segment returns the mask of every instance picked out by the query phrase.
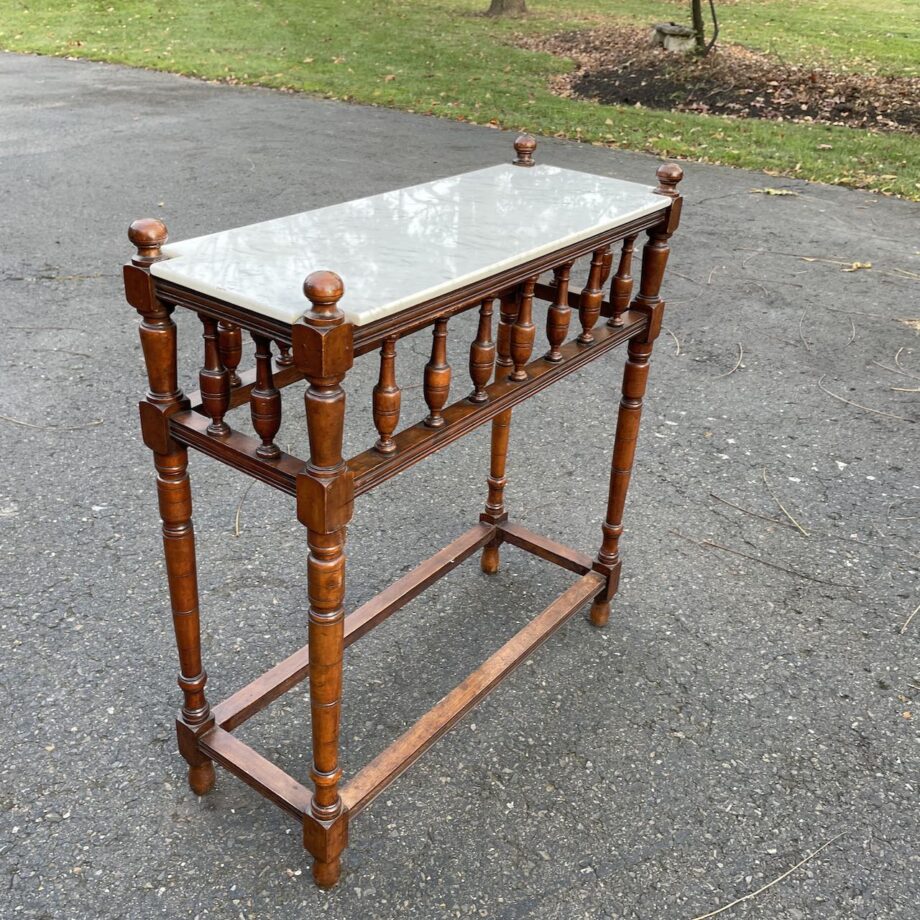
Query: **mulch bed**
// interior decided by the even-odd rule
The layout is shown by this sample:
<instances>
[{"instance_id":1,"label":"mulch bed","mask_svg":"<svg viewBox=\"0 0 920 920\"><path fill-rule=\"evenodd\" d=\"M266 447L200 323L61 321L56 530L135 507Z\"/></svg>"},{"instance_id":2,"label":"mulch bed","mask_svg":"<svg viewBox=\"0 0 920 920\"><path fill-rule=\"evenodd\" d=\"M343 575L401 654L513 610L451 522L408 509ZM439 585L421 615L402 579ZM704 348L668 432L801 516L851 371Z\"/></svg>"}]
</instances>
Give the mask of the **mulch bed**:
<instances>
[{"instance_id":1,"label":"mulch bed","mask_svg":"<svg viewBox=\"0 0 920 920\"><path fill-rule=\"evenodd\" d=\"M664 51L650 44L650 31L627 27L605 28L543 36L519 37L520 46L573 58L579 66L575 72L554 79L552 89L560 95L611 104L638 105L650 108L761 119L847 126L866 129L920 133L920 78L843 74L815 68L787 64L778 57L723 43L704 58Z\"/></svg>"}]
</instances>

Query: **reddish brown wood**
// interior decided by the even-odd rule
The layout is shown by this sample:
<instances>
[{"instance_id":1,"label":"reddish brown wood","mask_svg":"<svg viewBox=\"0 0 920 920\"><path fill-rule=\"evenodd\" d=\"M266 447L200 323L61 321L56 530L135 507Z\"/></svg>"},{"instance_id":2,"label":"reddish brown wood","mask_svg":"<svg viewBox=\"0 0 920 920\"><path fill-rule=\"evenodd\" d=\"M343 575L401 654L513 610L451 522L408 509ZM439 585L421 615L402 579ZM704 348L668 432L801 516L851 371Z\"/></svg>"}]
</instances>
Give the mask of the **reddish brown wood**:
<instances>
[{"instance_id":1,"label":"reddish brown wood","mask_svg":"<svg viewBox=\"0 0 920 920\"><path fill-rule=\"evenodd\" d=\"M251 394L256 382L256 368L252 367L240 372L240 385L231 389L229 404L230 409L247 404L250 400ZM280 389L302 380L303 376L297 369L291 366L281 366L276 358L274 362L273 379L274 385ZM193 391L187 394L191 408L197 411L203 411L200 391Z\"/></svg>"},{"instance_id":2,"label":"reddish brown wood","mask_svg":"<svg viewBox=\"0 0 920 920\"><path fill-rule=\"evenodd\" d=\"M204 352L204 364L199 373L199 381L203 408L212 421L208 427L208 433L214 436L222 437L230 433L229 425L224 421L224 415L229 409L230 387L230 375L222 363L219 355L217 322L214 318L201 314L200 318L203 326Z\"/></svg>"},{"instance_id":3,"label":"reddish brown wood","mask_svg":"<svg viewBox=\"0 0 920 920\"><path fill-rule=\"evenodd\" d=\"M146 269L151 264L163 258L161 248L168 240L168 232L164 223L158 219L148 218L141 218L131 223L128 232L129 239L136 249L136 253L132 257L132 264Z\"/></svg>"},{"instance_id":4,"label":"reddish brown wood","mask_svg":"<svg viewBox=\"0 0 920 920\"><path fill-rule=\"evenodd\" d=\"M474 403L483 403L489 398L485 388L494 372L496 349L492 337L493 296L483 300L480 306L478 330L476 338L470 348L469 371L475 388L468 399Z\"/></svg>"},{"instance_id":5,"label":"reddish brown wood","mask_svg":"<svg viewBox=\"0 0 920 920\"><path fill-rule=\"evenodd\" d=\"M610 301L612 305L612 315L608 321L608 325L619 326L623 324L622 315L628 308L632 294L633 284L631 273L635 241L637 237L633 235L624 239L617 271L611 284Z\"/></svg>"},{"instance_id":6,"label":"reddish brown wood","mask_svg":"<svg viewBox=\"0 0 920 920\"><path fill-rule=\"evenodd\" d=\"M656 171L656 176L659 182L657 193L675 199L679 198L680 194L677 187L683 178L683 171L677 162L666 162L659 166ZM673 233L674 227L669 225L669 232Z\"/></svg>"},{"instance_id":7,"label":"reddish brown wood","mask_svg":"<svg viewBox=\"0 0 920 920\"><path fill-rule=\"evenodd\" d=\"M356 476L354 484L356 495L367 492L489 420L495 420L506 411L593 360L648 326L648 321L643 314L629 312L626 316L626 326L614 329L605 325L595 332L595 341L588 347L571 340L562 347L563 361L554 364L541 357L527 365L528 380L512 382L501 369L501 378L487 387L489 399L483 404L472 404L465 397L444 409L445 426L432 430L422 423L405 428L396 435L397 451L386 458L372 449L350 458L347 464ZM494 441L492 471L505 468L497 465L500 456L507 451L507 442ZM493 474L490 478L489 506L504 487ZM494 523L487 505L487 511L480 518ZM499 478L504 479L503 471Z\"/></svg>"},{"instance_id":8,"label":"reddish brown wood","mask_svg":"<svg viewBox=\"0 0 920 920\"><path fill-rule=\"evenodd\" d=\"M362 808L587 599L593 599L592 620L604 621L619 577L622 516L652 345L660 330L663 306L659 293L671 236L680 216L679 167L664 164L658 171L658 193L670 200L667 209L528 263L531 271L508 270L357 330L346 323L337 303L343 295L341 279L329 272L313 273L304 285L313 308L290 327L194 292L151 279L146 269L161 256L166 227L152 220L131 227L138 253L125 271L126 296L139 312L151 391L141 405L143 437L155 455L184 704L177 728L180 752L189 760L192 788L206 792L212 783L214 758L302 822L304 845L313 856L316 883L330 886L338 880L350 816ZM584 577L340 791L338 743L343 649L482 546L484 570L496 570L500 543L508 542ZM186 449L188 445L296 496L298 517L308 531L309 644L211 712L205 700ZM601 550L594 559L507 521L503 497L511 408L628 339L629 346ZM345 619L345 535L355 494L372 488L489 420L494 421L488 502L479 525ZM221 729L237 726L307 675L310 685L313 794ZM381 346L381 374L374 395L375 420L383 443L395 451L366 450L346 463L342 455L345 403L342 383L357 351ZM395 382L395 338L434 322L433 343L425 383L430 418L396 434L391 403ZM206 354L201 402L211 421L192 409L177 385L175 327L166 303L182 304L200 313L205 327ZM302 377L309 381L305 401L311 455L306 465L286 454L263 456L277 433L279 386ZM474 393L446 408L450 372L446 357L446 325L450 316L479 305L479 328L469 356ZM245 328L257 337L256 368L227 394L214 382L237 366L225 340L225 324ZM208 433L231 407L250 400L260 441L226 429L219 438ZM550 301L547 357L530 361L533 343L532 299L546 293ZM648 227L639 290L629 310L623 313L635 233ZM568 284L568 265L585 250L593 253L588 286L580 293ZM269 338L291 343L293 367L274 375ZM599 294L613 267L609 242L626 240L608 303ZM568 311L577 306L582 320L581 341L565 342ZM492 297L503 296L496 346L491 343ZM554 269L555 286L537 285L537 271ZM594 329L599 311L623 323ZM486 384L495 350L495 381ZM533 161L526 144L518 157Z\"/></svg>"},{"instance_id":9,"label":"reddish brown wood","mask_svg":"<svg viewBox=\"0 0 920 920\"><path fill-rule=\"evenodd\" d=\"M267 459L279 458L282 452L274 440L280 428L282 416L282 405L280 392L275 385L272 362L271 339L254 333L253 338L255 344L256 374L255 385L251 392L250 402L252 426L261 439L261 444L256 450L257 456Z\"/></svg>"},{"instance_id":10,"label":"reddish brown wood","mask_svg":"<svg viewBox=\"0 0 920 920\"><path fill-rule=\"evenodd\" d=\"M623 512L634 459L643 398L648 374L648 362L652 346L632 339L629 344L629 355L623 376L623 394L620 404L611 469L607 513L602 529L603 541L597 558L600 565L608 575L607 589L593 603L590 615L592 623L597 626L604 626L609 619L610 603L618 585L620 567L619 540L623 530Z\"/></svg>"},{"instance_id":11,"label":"reddish brown wood","mask_svg":"<svg viewBox=\"0 0 920 920\"><path fill-rule=\"evenodd\" d=\"M345 618L343 643L347 647L420 594L428 587L455 568L493 537L494 527L478 522L474 527L391 585ZM218 726L230 731L236 728L307 677L309 668L309 646L308 644L213 708L214 718ZM586 570L592 567L590 558Z\"/></svg>"},{"instance_id":12,"label":"reddish brown wood","mask_svg":"<svg viewBox=\"0 0 920 920\"><path fill-rule=\"evenodd\" d=\"M444 425L442 410L447 401L451 378L451 369L447 361L447 318L438 318L435 322L432 333L432 347L430 359L425 368L424 377L424 397L429 410L425 423L428 427L438 428Z\"/></svg>"},{"instance_id":13,"label":"reddish brown wood","mask_svg":"<svg viewBox=\"0 0 920 920\"><path fill-rule=\"evenodd\" d=\"M145 402L166 412L181 407L183 395L178 385L176 351L176 328L172 318L173 306L156 298L150 286L149 265L162 258L160 247L169 239L165 225L154 219L143 219L134 222L129 229L129 238L138 250L130 265L125 268L126 293L133 287L138 287L136 299L128 298L140 315L139 334L144 357L149 386Z\"/></svg>"},{"instance_id":14,"label":"reddish brown wood","mask_svg":"<svg viewBox=\"0 0 920 920\"><path fill-rule=\"evenodd\" d=\"M514 369L510 375L510 380L521 381L527 378L526 365L530 359L533 349L535 337L535 325L532 320L534 289L537 277L530 278L522 285L517 314L516 318L511 330L511 355Z\"/></svg>"},{"instance_id":15,"label":"reddish brown wood","mask_svg":"<svg viewBox=\"0 0 920 920\"><path fill-rule=\"evenodd\" d=\"M587 285L581 292L579 308L579 319L582 330L577 339L580 344L588 344L594 340L592 331L599 317L603 296L603 281L605 264L608 264L609 248L605 247L595 250L592 257Z\"/></svg>"},{"instance_id":16,"label":"reddish brown wood","mask_svg":"<svg viewBox=\"0 0 920 920\"><path fill-rule=\"evenodd\" d=\"M291 351L291 345L282 341L276 341L276 345L278 346L280 353L276 360L276 364L281 367L287 367L294 364L294 360Z\"/></svg>"},{"instance_id":17,"label":"reddish brown wood","mask_svg":"<svg viewBox=\"0 0 920 920\"><path fill-rule=\"evenodd\" d=\"M315 821L333 823L343 811L338 787L341 774L338 757L344 639L345 527L352 514L352 479L342 456L345 396L341 383L351 364L351 327L344 325L344 317L337 304L345 292L341 279L332 272L314 272L304 282L304 291L313 308L304 316L303 340L294 339L295 359L309 381L305 402L311 458L298 478L298 518L308 527L309 669L313 764L311 774L315 789L309 810ZM314 859L313 876L318 885L333 886L340 875L340 854L334 850Z\"/></svg>"},{"instance_id":18,"label":"reddish brown wood","mask_svg":"<svg viewBox=\"0 0 920 920\"><path fill-rule=\"evenodd\" d=\"M613 254L609 244L605 249L601 274L599 281L599 287L603 288L608 278L609 278L612 267Z\"/></svg>"},{"instance_id":19,"label":"reddish brown wood","mask_svg":"<svg viewBox=\"0 0 920 920\"><path fill-rule=\"evenodd\" d=\"M247 745L222 728L216 727L201 736L199 746L213 760L220 764L293 817L300 821L305 812L309 812L311 796L309 790Z\"/></svg>"},{"instance_id":20,"label":"reddish brown wood","mask_svg":"<svg viewBox=\"0 0 920 920\"><path fill-rule=\"evenodd\" d=\"M204 693L206 678L201 662L197 576L194 533L192 521L191 492L187 469L188 465L187 448L178 447L169 453L155 455L159 507L162 523L164 548L175 630L181 667L179 682L185 697L182 712L184 720L192 726L206 721L210 713Z\"/></svg>"},{"instance_id":21,"label":"reddish brown wood","mask_svg":"<svg viewBox=\"0 0 920 920\"><path fill-rule=\"evenodd\" d=\"M149 279L126 271L126 286L137 285L132 303L141 315L139 330L150 390L141 406L145 442L152 448L157 475L157 490L172 618L180 666L178 682L183 694L183 702L177 727L180 750L189 764L188 781L193 791L202 796L213 787L215 776L212 762L188 741L212 723L210 709L205 693L207 675L202 665L198 589L187 449L169 437L168 418L189 405L177 383L177 351L176 328L171 315L174 309L155 298ZM162 257L160 248L168 237L165 225L154 219L133 222L128 234L137 251L129 270L146 274L151 264ZM143 291L139 286L145 279L148 283Z\"/></svg>"},{"instance_id":22,"label":"reddish brown wood","mask_svg":"<svg viewBox=\"0 0 920 920\"><path fill-rule=\"evenodd\" d=\"M514 148L517 155L512 165L524 167L533 167L535 164L533 156L537 145L535 138L531 135L525 133L518 136L514 143Z\"/></svg>"},{"instance_id":23,"label":"reddish brown wood","mask_svg":"<svg viewBox=\"0 0 920 920\"><path fill-rule=\"evenodd\" d=\"M237 370L242 357L242 332L239 325L222 319L218 324L218 345L221 362L227 370L229 375L230 387L238 387L241 382Z\"/></svg>"},{"instance_id":24,"label":"reddish brown wood","mask_svg":"<svg viewBox=\"0 0 920 920\"><path fill-rule=\"evenodd\" d=\"M671 222L670 214L665 223L648 231L648 240L643 249L639 292L633 305L634 310L645 313L649 319L646 329L629 340L611 468L607 512L602 529L603 537L595 568L607 576L605 588L594 600L590 614L591 623L603 627L609 620L611 600L618 588L621 566L619 543L623 530L623 512L634 460L644 394L646 389L650 357L655 339L660 331L664 305L659 295L668 257ZM670 178L672 173L665 171L665 178ZM681 180L679 176L674 181L674 185Z\"/></svg>"},{"instance_id":25,"label":"reddish brown wood","mask_svg":"<svg viewBox=\"0 0 920 920\"><path fill-rule=\"evenodd\" d=\"M170 436L178 442L189 446L289 495L297 495L297 476L303 470L304 460L281 451L276 458L264 458L258 455L261 440L232 430L226 437L218 439L207 434L208 419L193 411L181 411L171 416L168 425Z\"/></svg>"},{"instance_id":26,"label":"reddish brown wood","mask_svg":"<svg viewBox=\"0 0 920 920\"><path fill-rule=\"evenodd\" d=\"M493 417L491 433L490 472L488 479L488 496L481 520L495 524L507 518L503 497L506 483L505 472L511 420L511 408ZM511 352L511 334L518 313L520 298L520 288L503 292L500 301L500 315L497 334L497 353L494 378L496 382L507 377L507 369L513 367ZM493 540L484 548L481 560L481 570L487 574L497 573L500 563L500 540Z\"/></svg>"},{"instance_id":27,"label":"reddish brown wood","mask_svg":"<svg viewBox=\"0 0 920 920\"><path fill-rule=\"evenodd\" d=\"M593 561L589 556L534 532L520 525L505 521L497 526L498 534L502 542L512 544L545 560L582 575L593 569Z\"/></svg>"},{"instance_id":28,"label":"reddish brown wood","mask_svg":"<svg viewBox=\"0 0 920 920\"><path fill-rule=\"evenodd\" d=\"M567 263L554 269L554 298L552 304L547 313L547 326L546 333L550 348L545 357L548 361L556 363L562 360L562 354L560 348L567 336L571 317L571 309L569 305L569 285L572 263Z\"/></svg>"},{"instance_id":29,"label":"reddish brown wood","mask_svg":"<svg viewBox=\"0 0 920 920\"><path fill-rule=\"evenodd\" d=\"M574 614L603 584L603 577L594 572L588 572L520 631L389 747L358 773L342 791L349 814L353 816L365 807L409 766Z\"/></svg>"},{"instance_id":30,"label":"reddish brown wood","mask_svg":"<svg viewBox=\"0 0 920 920\"><path fill-rule=\"evenodd\" d=\"M374 448L382 454L389 454L397 449L392 436L399 422L401 399L401 391L396 382L395 366L397 337L393 336L386 339L382 348L378 382L373 391L373 417L379 435Z\"/></svg>"}]
</instances>

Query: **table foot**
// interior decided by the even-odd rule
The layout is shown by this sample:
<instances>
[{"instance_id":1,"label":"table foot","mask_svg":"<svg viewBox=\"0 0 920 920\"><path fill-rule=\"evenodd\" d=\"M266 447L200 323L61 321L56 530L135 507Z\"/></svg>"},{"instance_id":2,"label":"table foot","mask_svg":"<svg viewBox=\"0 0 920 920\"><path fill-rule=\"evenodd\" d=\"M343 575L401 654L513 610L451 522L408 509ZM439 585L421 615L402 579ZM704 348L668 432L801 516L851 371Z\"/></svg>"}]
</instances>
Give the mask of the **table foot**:
<instances>
[{"instance_id":1,"label":"table foot","mask_svg":"<svg viewBox=\"0 0 920 920\"><path fill-rule=\"evenodd\" d=\"M327 862L323 862L319 860L314 860L312 868L312 872L315 883L320 887L325 888L330 888L336 885L339 880L341 872L341 861L340 857L336 857L332 860Z\"/></svg>"},{"instance_id":2,"label":"table foot","mask_svg":"<svg viewBox=\"0 0 920 920\"><path fill-rule=\"evenodd\" d=\"M610 602L596 601L591 606L589 618L593 626L600 628L606 626L609 620L610 612Z\"/></svg>"},{"instance_id":3,"label":"table foot","mask_svg":"<svg viewBox=\"0 0 920 920\"><path fill-rule=\"evenodd\" d=\"M487 544L483 549L480 563L481 571L489 575L498 573L500 565L499 545L497 544Z\"/></svg>"},{"instance_id":4,"label":"table foot","mask_svg":"<svg viewBox=\"0 0 920 920\"><path fill-rule=\"evenodd\" d=\"M188 779L189 785L193 792L200 796L206 795L215 786L216 776L214 766L212 761L205 759L202 763L195 765L189 767Z\"/></svg>"}]
</instances>

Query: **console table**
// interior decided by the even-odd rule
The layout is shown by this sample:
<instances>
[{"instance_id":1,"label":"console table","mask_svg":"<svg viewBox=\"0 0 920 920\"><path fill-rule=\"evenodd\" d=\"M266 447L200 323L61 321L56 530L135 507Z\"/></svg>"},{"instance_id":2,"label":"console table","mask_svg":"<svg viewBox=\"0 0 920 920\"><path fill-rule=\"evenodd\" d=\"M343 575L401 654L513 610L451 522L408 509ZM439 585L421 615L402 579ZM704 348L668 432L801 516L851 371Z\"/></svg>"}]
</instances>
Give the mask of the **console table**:
<instances>
[{"instance_id":1,"label":"console table","mask_svg":"<svg viewBox=\"0 0 920 920\"><path fill-rule=\"evenodd\" d=\"M124 270L126 299L138 312L149 390L139 406L143 441L153 453L183 704L177 720L178 748L188 763L191 789L203 796L215 782L214 761L239 777L299 821L318 885L335 885L351 820L568 618L590 600L590 620L605 625L620 573L619 541L649 362L664 310L659 291L681 208L681 168L670 162L657 169L657 188L534 163L535 140L524 134L516 140L514 162L300 214L167 245L167 229L158 219L137 220L128 232L136 253ZM510 543L575 573L573 584L406 732L342 786L338 747L344 649L481 548L481 570L496 573L502 543ZM307 528L308 644L218 705L209 705L201 653L197 577L188 464L189 447L296 498L296 517ZM512 407L625 342L627 352L601 546L595 559L510 522L503 497ZM355 499L486 422L491 422L491 458L486 505L475 526L367 603L345 616L345 534ZM234 736L233 729L304 679L309 681L312 739L312 789L291 777ZM371 395L377 442L350 459L342 457L346 402L341 384L357 357L379 352L379 379ZM395 363L399 339L432 326L431 353L422 378L428 416L399 430L400 396ZM185 394L178 383L176 306L197 312L204 334L198 392ZM303 380L309 456L306 462L281 450L275 440L281 421L280 389ZM470 385L448 406L452 377L446 347L450 318L478 309L478 330L469 352ZM231 427L227 413L248 402L255 438ZM548 302L541 355L534 359L536 301ZM632 262L637 236L645 231L638 291L633 297ZM254 342L254 368L240 372L243 329ZM583 289L569 283L573 265L582 257L591 261ZM621 244L608 299L603 290L613 268L613 244Z\"/></svg>"}]
</instances>

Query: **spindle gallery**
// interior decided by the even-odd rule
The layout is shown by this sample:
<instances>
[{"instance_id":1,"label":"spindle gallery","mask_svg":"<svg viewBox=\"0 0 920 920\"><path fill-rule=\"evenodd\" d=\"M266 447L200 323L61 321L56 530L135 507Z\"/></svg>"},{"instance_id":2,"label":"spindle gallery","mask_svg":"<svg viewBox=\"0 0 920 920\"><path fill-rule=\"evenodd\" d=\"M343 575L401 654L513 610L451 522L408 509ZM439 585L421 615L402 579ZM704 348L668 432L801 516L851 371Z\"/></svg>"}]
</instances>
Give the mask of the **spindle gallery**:
<instances>
[{"instance_id":1,"label":"spindle gallery","mask_svg":"<svg viewBox=\"0 0 920 920\"><path fill-rule=\"evenodd\" d=\"M679 166L668 163L657 169L657 186L647 186L534 163L535 140L525 134L516 140L514 162L427 183L411 195L396 191L353 202L168 245L166 227L156 219L137 220L128 232L136 253L123 271L127 300L140 314L140 336L150 390L140 404L142 438L153 453L183 702L176 725L193 792L204 796L215 783L215 762L239 777L298 821L318 885L335 885L352 819L552 633L587 603L593 625L606 625L620 576L620 537L652 347L660 331L663 307L659 292L681 207ZM574 574L572 585L390 746L343 784L339 742L343 650L480 549L483 573L498 571L502 544L515 545ZM202 653L188 454L189 447L293 497L297 518L306 529L308 641L304 647L215 706L208 701ZM594 559L511 522L504 498L506 461L513 407L624 343L627 351L600 548ZM491 452L484 511L470 530L347 616L343 606L346 571L345 537L356 499L486 422L491 422ZM240 725L304 679L309 686L313 760L308 782L289 776L232 734ZM347 408L342 383L356 359L379 352L379 372L369 400L379 438L369 448L347 459L342 455ZM400 429L399 340L430 327L430 355L421 380L428 415ZM203 355L197 393L179 389L175 308L196 312L202 325ZM281 389L303 381L307 460L286 453L276 442L282 416ZM477 334L469 349L469 383L457 381L446 357L452 316L478 310ZM249 403L255 438L233 428L232 411ZM637 293L633 294L632 264L636 240L644 233ZM244 330L252 339L254 367L242 371ZM546 303L544 344L537 345L538 305ZM580 290L571 282L586 265L588 283ZM348 252L335 248L347 228ZM617 245L620 252L605 300Z\"/></svg>"}]
</instances>

